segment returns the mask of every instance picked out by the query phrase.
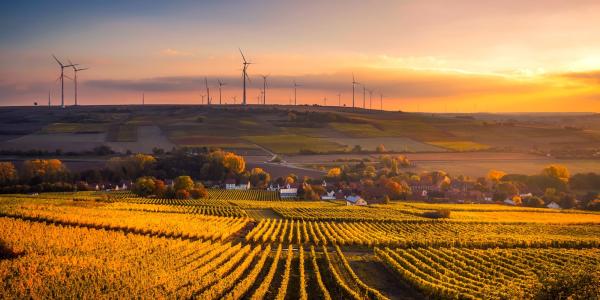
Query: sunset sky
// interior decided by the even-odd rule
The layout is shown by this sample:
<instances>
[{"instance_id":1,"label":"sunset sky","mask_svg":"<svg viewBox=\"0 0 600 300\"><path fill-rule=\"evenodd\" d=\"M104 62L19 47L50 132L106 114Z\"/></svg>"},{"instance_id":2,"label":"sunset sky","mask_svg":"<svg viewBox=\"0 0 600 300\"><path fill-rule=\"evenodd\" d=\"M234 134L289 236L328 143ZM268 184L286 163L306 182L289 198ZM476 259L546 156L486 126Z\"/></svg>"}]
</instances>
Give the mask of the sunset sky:
<instances>
[{"instance_id":1,"label":"sunset sky","mask_svg":"<svg viewBox=\"0 0 600 300\"><path fill-rule=\"evenodd\" d=\"M49 89L54 104L60 103L59 69L51 54L91 68L80 73L79 100L81 104L112 104L139 103L144 91L147 103L200 103L204 88L204 76L208 77L213 101L218 101L217 78L227 83L222 98L230 104L234 95L241 100L241 60L239 47L254 64L248 70L250 76L249 103L256 103L262 81L259 74L270 74L270 86L266 96L269 103L287 104L293 96L292 80L303 85L298 91L298 102L302 104L325 103L337 106L340 92L342 104L351 105L353 72L357 80L373 91L373 107L379 107L379 93L384 94L384 108L390 110L453 112L600 111L600 1L516 1L463 1L361 1L355 0L311 1L229 1L16 1L4 3L0 12L0 105L30 105L35 101L46 104ZM73 83L66 82L66 104L73 103ZM362 106L362 86L356 94L356 103Z\"/></svg>"}]
</instances>

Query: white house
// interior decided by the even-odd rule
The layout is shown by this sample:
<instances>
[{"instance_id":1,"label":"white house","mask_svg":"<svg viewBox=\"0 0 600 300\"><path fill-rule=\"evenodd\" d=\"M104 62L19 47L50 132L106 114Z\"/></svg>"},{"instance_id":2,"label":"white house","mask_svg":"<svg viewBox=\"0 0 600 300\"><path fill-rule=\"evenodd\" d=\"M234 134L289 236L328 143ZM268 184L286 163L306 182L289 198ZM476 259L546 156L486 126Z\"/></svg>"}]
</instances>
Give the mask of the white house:
<instances>
[{"instance_id":1,"label":"white house","mask_svg":"<svg viewBox=\"0 0 600 300\"><path fill-rule=\"evenodd\" d=\"M556 209L561 209L561 206L558 204L554 202L552 202L548 204L547 207L547 208Z\"/></svg>"},{"instance_id":2,"label":"white house","mask_svg":"<svg viewBox=\"0 0 600 300\"><path fill-rule=\"evenodd\" d=\"M226 190L249 190L251 186L249 181L242 181L238 184L237 185L235 179L227 179L225 182L225 186Z\"/></svg>"},{"instance_id":3,"label":"white house","mask_svg":"<svg viewBox=\"0 0 600 300\"><path fill-rule=\"evenodd\" d=\"M321 199L324 200L335 200L336 198L336 194L334 190L332 190L327 192L323 195L321 195Z\"/></svg>"},{"instance_id":4,"label":"white house","mask_svg":"<svg viewBox=\"0 0 600 300\"><path fill-rule=\"evenodd\" d=\"M366 200L365 200L361 197L357 195L346 196L346 205L349 205L366 206L367 204Z\"/></svg>"},{"instance_id":5,"label":"white house","mask_svg":"<svg viewBox=\"0 0 600 300\"><path fill-rule=\"evenodd\" d=\"M287 185L279 189L279 193L281 198L293 198L297 197L298 189L298 188L293 186L289 184L287 184Z\"/></svg>"}]
</instances>

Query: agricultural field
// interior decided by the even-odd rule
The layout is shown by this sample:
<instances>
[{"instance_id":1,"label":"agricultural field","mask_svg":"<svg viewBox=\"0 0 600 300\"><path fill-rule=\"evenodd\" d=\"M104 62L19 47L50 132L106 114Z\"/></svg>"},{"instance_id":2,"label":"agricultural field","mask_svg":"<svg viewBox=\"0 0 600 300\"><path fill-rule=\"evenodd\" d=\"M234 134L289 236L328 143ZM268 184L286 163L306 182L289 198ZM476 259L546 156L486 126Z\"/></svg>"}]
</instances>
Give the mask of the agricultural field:
<instances>
[{"instance_id":1,"label":"agricultural field","mask_svg":"<svg viewBox=\"0 0 600 300\"><path fill-rule=\"evenodd\" d=\"M288 154L298 153L302 150L317 152L345 151L347 147L324 138L319 138L290 134L288 135L251 136L245 136L244 139L262 146L275 153Z\"/></svg>"},{"instance_id":2,"label":"agricultural field","mask_svg":"<svg viewBox=\"0 0 600 300\"><path fill-rule=\"evenodd\" d=\"M38 195L0 195L0 279L0 287L8 297L52 298L57 297L103 298L116 297L229 299L506 299L534 299L552 274L568 271L580 277L581 270L594 270L600 263L600 214L573 210L561 211L537 208L519 208L496 205L429 204L416 202L399 202L361 207L348 207L340 201L305 201L276 199L273 193L254 191L222 191L210 190L210 198L194 200L139 198L126 191L109 192L50 193ZM450 219L428 219L422 213L447 208L452 212Z\"/></svg>"}]
</instances>

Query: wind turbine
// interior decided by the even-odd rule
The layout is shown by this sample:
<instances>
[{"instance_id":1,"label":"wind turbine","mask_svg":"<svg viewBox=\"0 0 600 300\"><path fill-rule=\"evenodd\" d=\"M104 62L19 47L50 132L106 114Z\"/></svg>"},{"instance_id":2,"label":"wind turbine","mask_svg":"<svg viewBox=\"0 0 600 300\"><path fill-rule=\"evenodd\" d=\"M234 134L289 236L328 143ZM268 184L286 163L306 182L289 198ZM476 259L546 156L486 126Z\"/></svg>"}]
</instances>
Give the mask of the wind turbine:
<instances>
[{"instance_id":1,"label":"wind turbine","mask_svg":"<svg viewBox=\"0 0 600 300\"><path fill-rule=\"evenodd\" d=\"M64 73L64 69L69 67L73 67L76 66L72 64L68 65L65 65L60 61L57 59L55 55L52 55L53 57L59 65L61 69L60 79L61 83L61 107L64 108L65 108L64 99L64 77L65 77Z\"/></svg>"},{"instance_id":2,"label":"wind turbine","mask_svg":"<svg viewBox=\"0 0 600 300\"><path fill-rule=\"evenodd\" d=\"M383 111L383 94L380 93L380 110Z\"/></svg>"},{"instance_id":3,"label":"wind turbine","mask_svg":"<svg viewBox=\"0 0 600 300\"><path fill-rule=\"evenodd\" d=\"M69 62L71 65L73 69L74 73L74 90L75 106L79 105L78 104L78 88L77 73L80 71L87 70L90 68L77 68L76 65L78 64L73 64L69 59Z\"/></svg>"},{"instance_id":4,"label":"wind turbine","mask_svg":"<svg viewBox=\"0 0 600 300\"><path fill-rule=\"evenodd\" d=\"M368 109L372 109L372 98L373 90L371 89L369 90L368 91L370 96L369 100L370 98L370 108Z\"/></svg>"},{"instance_id":5,"label":"wind turbine","mask_svg":"<svg viewBox=\"0 0 600 300\"><path fill-rule=\"evenodd\" d=\"M223 104L222 103L222 95L221 91L223 85L224 86L227 84L225 83L220 81L220 79L218 79L219 91L219 105Z\"/></svg>"},{"instance_id":6,"label":"wind turbine","mask_svg":"<svg viewBox=\"0 0 600 300\"><path fill-rule=\"evenodd\" d=\"M367 86L363 85L363 109L366 109L366 87Z\"/></svg>"},{"instance_id":7,"label":"wind turbine","mask_svg":"<svg viewBox=\"0 0 600 300\"><path fill-rule=\"evenodd\" d=\"M203 105L204 103L204 97L207 95L201 94L202 100L201 104Z\"/></svg>"},{"instance_id":8,"label":"wind turbine","mask_svg":"<svg viewBox=\"0 0 600 300\"><path fill-rule=\"evenodd\" d=\"M355 108L355 85L360 84L360 83L355 80L354 73L352 76L352 107Z\"/></svg>"},{"instance_id":9,"label":"wind turbine","mask_svg":"<svg viewBox=\"0 0 600 300\"><path fill-rule=\"evenodd\" d=\"M338 95L338 106L341 107L341 93L336 94Z\"/></svg>"},{"instance_id":10,"label":"wind turbine","mask_svg":"<svg viewBox=\"0 0 600 300\"><path fill-rule=\"evenodd\" d=\"M145 104L145 93L142 93L142 106L146 105Z\"/></svg>"},{"instance_id":11,"label":"wind turbine","mask_svg":"<svg viewBox=\"0 0 600 300\"><path fill-rule=\"evenodd\" d=\"M297 105L297 87L303 86L301 85L296 83L295 79L293 83L294 85L294 105Z\"/></svg>"},{"instance_id":12,"label":"wind turbine","mask_svg":"<svg viewBox=\"0 0 600 300\"><path fill-rule=\"evenodd\" d=\"M207 77L205 77L205 85L207 93L207 104L209 105L211 104L210 93L208 85Z\"/></svg>"},{"instance_id":13,"label":"wind turbine","mask_svg":"<svg viewBox=\"0 0 600 300\"><path fill-rule=\"evenodd\" d=\"M267 105L266 104L266 96L267 82L267 78L271 75L269 74L267 75L261 75L261 76L263 79L263 104Z\"/></svg>"},{"instance_id":14,"label":"wind turbine","mask_svg":"<svg viewBox=\"0 0 600 300\"><path fill-rule=\"evenodd\" d=\"M246 105L246 79L249 79L247 73L247 69L250 64L252 64L252 62L248 62L245 58L241 49L239 49L241 55L243 60L243 68L242 72L243 80L243 100L242 104L245 105Z\"/></svg>"},{"instance_id":15,"label":"wind turbine","mask_svg":"<svg viewBox=\"0 0 600 300\"><path fill-rule=\"evenodd\" d=\"M48 106L50 109L51 105L51 92L49 89L48 94Z\"/></svg>"}]
</instances>

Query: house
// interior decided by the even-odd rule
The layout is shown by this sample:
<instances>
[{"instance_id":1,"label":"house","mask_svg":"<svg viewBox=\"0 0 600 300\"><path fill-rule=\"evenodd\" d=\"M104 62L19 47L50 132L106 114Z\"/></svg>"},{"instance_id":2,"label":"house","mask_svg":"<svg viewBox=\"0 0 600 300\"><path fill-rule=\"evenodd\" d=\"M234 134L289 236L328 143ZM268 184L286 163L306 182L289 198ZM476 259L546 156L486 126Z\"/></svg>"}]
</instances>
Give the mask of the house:
<instances>
[{"instance_id":1,"label":"house","mask_svg":"<svg viewBox=\"0 0 600 300\"><path fill-rule=\"evenodd\" d=\"M267 189L269 191L279 191L281 188L279 184L275 184L271 183Z\"/></svg>"},{"instance_id":2,"label":"house","mask_svg":"<svg viewBox=\"0 0 600 300\"><path fill-rule=\"evenodd\" d=\"M228 190L249 190L250 188L250 182L247 180L243 180L238 184L236 184L236 180L234 179L226 179L225 182L225 189Z\"/></svg>"},{"instance_id":3,"label":"house","mask_svg":"<svg viewBox=\"0 0 600 300\"><path fill-rule=\"evenodd\" d=\"M357 195L346 196L346 205L366 206L367 204L367 202L361 197Z\"/></svg>"},{"instance_id":4,"label":"house","mask_svg":"<svg viewBox=\"0 0 600 300\"><path fill-rule=\"evenodd\" d=\"M548 204L547 207L547 208L556 209L561 209L561 206L558 204L554 202L552 202Z\"/></svg>"},{"instance_id":5,"label":"house","mask_svg":"<svg viewBox=\"0 0 600 300\"><path fill-rule=\"evenodd\" d=\"M287 185L279 189L280 198L293 198L297 197L298 192L298 188L297 184L287 184Z\"/></svg>"},{"instance_id":6,"label":"house","mask_svg":"<svg viewBox=\"0 0 600 300\"><path fill-rule=\"evenodd\" d=\"M332 191L328 191L323 195L321 195L321 199L324 200L335 200L336 198L336 194L334 190L330 190Z\"/></svg>"}]
</instances>

